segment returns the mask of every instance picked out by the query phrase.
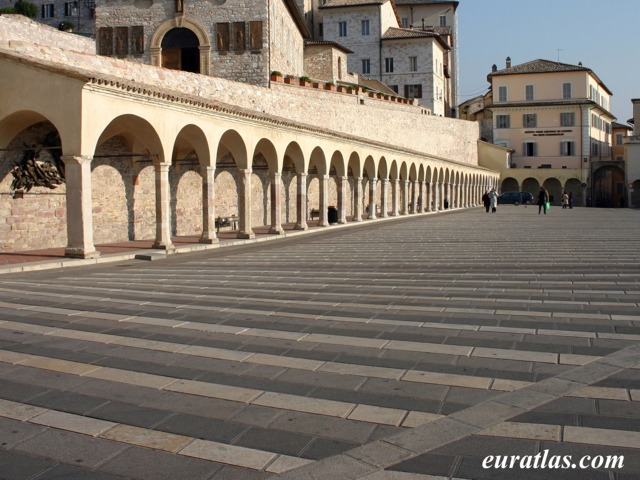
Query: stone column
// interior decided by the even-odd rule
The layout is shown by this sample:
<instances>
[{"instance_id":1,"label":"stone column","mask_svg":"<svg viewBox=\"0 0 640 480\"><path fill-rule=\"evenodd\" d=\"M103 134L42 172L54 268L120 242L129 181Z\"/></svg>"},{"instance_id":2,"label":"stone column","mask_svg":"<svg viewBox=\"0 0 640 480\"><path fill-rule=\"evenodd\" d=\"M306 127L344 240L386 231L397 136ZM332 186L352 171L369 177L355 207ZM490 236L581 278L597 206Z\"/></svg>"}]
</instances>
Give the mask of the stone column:
<instances>
[{"instance_id":1,"label":"stone column","mask_svg":"<svg viewBox=\"0 0 640 480\"><path fill-rule=\"evenodd\" d=\"M399 211L398 207L399 203L399 193L400 180L396 178L392 182L392 216L399 216Z\"/></svg>"},{"instance_id":2,"label":"stone column","mask_svg":"<svg viewBox=\"0 0 640 480\"><path fill-rule=\"evenodd\" d=\"M237 234L237 238L242 239L252 239L256 237L251 227L252 222L251 213L251 204L252 200L251 189L251 181L252 169L238 169L240 182L239 203L239 217L238 226L239 230Z\"/></svg>"},{"instance_id":3,"label":"stone column","mask_svg":"<svg viewBox=\"0 0 640 480\"><path fill-rule=\"evenodd\" d=\"M429 181L426 185L427 192L426 193L427 198L426 211L428 212L432 212L433 210L433 205L432 201L433 193L433 184Z\"/></svg>"},{"instance_id":4,"label":"stone column","mask_svg":"<svg viewBox=\"0 0 640 480\"><path fill-rule=\"evenodd\" d=\"M297 214L297 222L295 226L295 230L308 230L307 219L307 196L306 192L307 188L307 173L297 173L297 202L296 206Z\"/></svg>"},{"instance_id":5,"label":"stone column","mask_svg":"<svg viewBox=\"0 0 640 480\"><path fill-rule=\"evenodd\" d=\"M271 216L271 227L269 231L270 234L283 234L284 232L282 225L282 213L281 198L282 180L280 172L271 172L270 178L271 186L270 184Z\"/></svg>"},{"instance_id":6,"label":"stone column","mask_svg":"<svg viewBox=\"0 0 640 480\"><path fill-rule=\"evenodd\" d=\"M203 218L203 228L201 237L199 243L210 244L216 243L220 240L216 237L215 226L215 188L214 184L215 174L215 166L202 166L201 171L203 186L202 192Z\"/></svg>"},{"instance_id":7,"label":"stone column","mask_svg":"<svg viewBox=\"0 0 640 480\"><path fill-rule=\"evenodd\" d=\"M377 179L373 178L369 178L369 219L372 220L377 218L376 209L376 189Z\"/></svg>"},{"instance_id":8,"label":"stone column","mask_svg":"<svg viewBox=\"0 0 640 480\"><path fill-rule=\"evenodd\" d=\"M354 216L353 221L358 222L362 221L362 177L354 177Z\"/></svg>"},{"instance_id":9,"label":"stone column","mask_svg":"<svg viewBox=\"0 0 640 480\"><path fill-rule=\"evenodd\" d=\"M412 207L411 210L413 214L419 213L418 212L418 181L414 181L410 183L411 199L411 203Z\"/></svg>"},{"instance_id":10,"label":"stone column","mask_svg":"<svg viewBox=\"0 0 640 480\"><path fill-rule=\"evenodd\" d=\"M381 218L388 218L387 204L388 202L388 188L389 180L386 178L381 180Z\"/></svg>"},{"instance_id":11,"label":"stone column","mask_svg":"<svg viewBox=\"0 0 640 480\"><path fill-rule=\"evenodd\" d=\"M170 251L175 250L171 237L170 191L169 178L169 170L170 164L165 163L155 164L155 189L156 211L156 238L152 248Z\"/></svg>"},{"instance_id":12,"label":"stone column","mask_svg":"<svg viewBox=\"0 0 640 480\"><path fill-rule=\"evenodd\" d=\"M61 156L65 166L66 186L67 230L67 245L65 252L65 257L82 258L96 258L101 255L95 248L93 241L92 198L91 165L92 157L86 156Z\"/></svg>"},{"instance_id":13,"label":"stone column","mask_svg":"<svg viewBox=\"0 0 640 480\"><path fill-rule=\"evenodd\" d=\"M319 185L319 193L320 197L319 202L319 221L318 226L325 227L329 227L328 216L328 185L329 175L318 175Z\"/></svg>"},{"instance_id":14,"label":"stone column","mask_svg":"<svg viewBox=\"0 0 640 480\"><path fill-rule=\"evenodd\" d=\"M401 196L402 200L401 215L408 215L408 198L409 194L408 190L409 186L409 182L408 180L404 180L402 181Z\"/></svg>"},{"instance_id":15,"label":"stone column","mask_svg":"<svg viewBox=\"0 0 640 480\"><path fill-rule=\"evenodd\" d=\"M438 212L439 211L441 210L440 200L441 194L441 183L436 183L434 189L434 211Z\"/></svg>"},{"instance_id":16,"label":"stone column","mask_svg":"<svg viewBox=\"0 0 640 480\"><path fill-rule=\"evenodd\" d=\"M420 213L424 213L425 211L425 206L424 208L426 196L426 182L424 181L419 181L418 184L419 188L418 201L418 207L417 212Z\"/></svg>"},{"instance_id":17,"label":"stone column","mask_svg":"<svg viewBox=\"0 0 640 480\"><path fill-rule=\"evenodd\" d=\"M338 224L346 224L346 214L347 206L346 197L348 177L344 176L339 176L337 184L338 188L338 207L339 213Z\"/></svg>"}]
</instances>

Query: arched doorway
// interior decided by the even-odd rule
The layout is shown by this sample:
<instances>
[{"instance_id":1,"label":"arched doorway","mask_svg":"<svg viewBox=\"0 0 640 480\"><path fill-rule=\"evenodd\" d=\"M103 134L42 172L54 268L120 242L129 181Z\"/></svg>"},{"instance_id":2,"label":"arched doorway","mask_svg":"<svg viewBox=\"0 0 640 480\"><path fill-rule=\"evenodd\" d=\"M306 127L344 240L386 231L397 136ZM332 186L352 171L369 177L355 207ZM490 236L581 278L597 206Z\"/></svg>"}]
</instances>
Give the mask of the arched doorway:
<instances>
[{"instance_id":1,"label":"arched doorway","mask_svg":"<svg viewBox=\"0 0 640 480\"><path fill-rule=\"evenodd\" d=\"M163 37L161 45L162 51L162 61L161 66L166 68L196 73L200 73L200 63L199 40L195 33L186 28L173 28Z\"/></svg>"},{"instance_id":2,"label":"arched doorway","mask_svg":"<svg viewBox=\"0 0 640 480\"><path fill-rule=\"evenodd\" d=\"M501 187L500 192L516 192L520 191L519 185L517 180L511 177L510 177L503 179Z\"/></svg>"},{"instance_id":3,"label":"arched doorway","mask_svg":"<svg viewBox=\"0 0 640 480\"><path fill-rule=\"evenodd\" d=\"M625 206L625 174L620 168L613 166L607 166L599 169L594 172L593 189L593 205L597 207L604 207L608 208Z\"/></svg>"}]
</instances>

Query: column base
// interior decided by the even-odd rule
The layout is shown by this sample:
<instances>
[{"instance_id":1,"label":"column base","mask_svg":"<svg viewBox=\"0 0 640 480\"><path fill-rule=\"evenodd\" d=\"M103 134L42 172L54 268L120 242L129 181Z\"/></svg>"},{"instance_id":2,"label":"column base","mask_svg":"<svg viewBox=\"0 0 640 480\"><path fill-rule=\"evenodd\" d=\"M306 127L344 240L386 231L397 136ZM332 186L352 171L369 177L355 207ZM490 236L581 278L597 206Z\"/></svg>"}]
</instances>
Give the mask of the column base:
<instances>
[{"instance_id":1,"label":"column base","mask_svg":"<svg viewBox=\"0 0 640 480\"><path fill-rule=\"evenodd\" d=\"M276 226L272 226L268 233L271 234L276 235L280 235L285 233L283 228L280 226L274 227Z\"/></svg>"},{"instance_id":2,"label":"column base","mask_svg":"<svg viewBox=\"0 0 640 480\"><path fill-rule=\"evenodd\" d=\"M65 257L72 258L88 259L92 259L100 257L100 252L94 249L90 251L83 248L73 247L67 247L65 250Z\"/></svg>"},{"instance_id":3,"label":"column base","mask_svg":"<svg viewBox=\"0 0 640 480\"><path fill-rule=\"evenodd\" d=\"M301 224L297 224L294 226L294 230L301 230L305 231L309 229L308 225L305 223Z\"/></svg>"},{"instance_id":4,"label":"column base","mask_svg":"<svg viewBox=\"0 0 640 480\"><path fill-rule=\"evenodd\" d=\"M169 254L169 253L173 253L175 250L175 246L172 244L164 244L159 242L155 242L152 246L152 249L164 250L165 251Z\"/></svg>"},{"instance_id":5,"label":"column base","mask_svg":"<svg viewBox=\"0 0 640 480\"><path fill-rule=\"evenodd\" d=\"M204 244L217 244L219 243L219 239L216 237L211 238L211 237L206 236L202 236L199 240L199 243Z\"/></svg>"},{"instance_id":6,"label":"column base","mask_svg":"<svg viewBox=\"0 0 640 480\"><path fill-rule=\"evenodd\" d=\"M255 236L254 232L250 231L248 232L238 232L236 238L241 239L253 239L256 237Z\"/></svg>"},{"instance_id":7,"label":"column base","mask_svg":"<svg viewBox=\"0 0 640 480\"><path fill-rule=\"evenodd\" d=\"M346 219L339 219L338 222L338 224L345 224L347 223Z\"/></svg>"}]
</instances>

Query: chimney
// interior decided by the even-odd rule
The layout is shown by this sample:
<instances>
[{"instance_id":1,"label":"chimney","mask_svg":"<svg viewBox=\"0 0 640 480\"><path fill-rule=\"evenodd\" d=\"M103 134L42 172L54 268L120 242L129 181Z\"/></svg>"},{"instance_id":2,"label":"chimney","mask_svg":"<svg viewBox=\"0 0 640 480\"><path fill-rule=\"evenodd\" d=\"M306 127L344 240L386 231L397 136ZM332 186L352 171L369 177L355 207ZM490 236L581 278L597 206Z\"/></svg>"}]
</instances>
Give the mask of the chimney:
<instances>
[{"instance_id":1,"label":"chimney","mask_svg":"<svg viewBox=\"0 0 640 480\"><path fill-rule=\"evenodd\" d=\"M491 69L492 73L498 72L497 71L497 65L495 64L492 65L492 71Z\"/></svg>"},{"instance_id":2,"label":"chimney","mask_svg":"<svg viewBox=\"0 0 640 480\"><path fill-rule=\"evenodd\" d=\"M506 68L511 68L511 59L512 58L508 57L506 59Z\"/></svg>"}]
</instances>

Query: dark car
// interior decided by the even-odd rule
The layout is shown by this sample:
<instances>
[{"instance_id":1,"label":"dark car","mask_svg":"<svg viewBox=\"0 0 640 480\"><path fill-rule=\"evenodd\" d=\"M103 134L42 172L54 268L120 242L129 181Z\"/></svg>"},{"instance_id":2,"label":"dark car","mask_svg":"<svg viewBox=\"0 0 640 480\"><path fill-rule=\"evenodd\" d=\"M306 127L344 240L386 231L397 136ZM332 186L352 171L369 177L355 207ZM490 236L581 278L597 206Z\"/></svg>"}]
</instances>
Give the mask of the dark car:
<instances>
[{"instance_id":1,"label":"dark car","mask_svg":"<svg viewBox=\"0 0 640 480\"><path fill-rule=\"evenodd\" d=\"M509 204L518 205L522 204L529 205L534 202L534 198L532 194L527 192L505 192L498 196L498 204Z\"/></svg>"}]
</instances>

